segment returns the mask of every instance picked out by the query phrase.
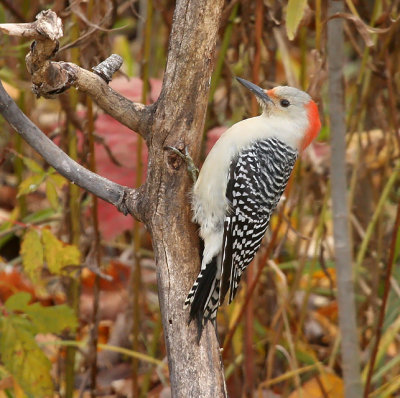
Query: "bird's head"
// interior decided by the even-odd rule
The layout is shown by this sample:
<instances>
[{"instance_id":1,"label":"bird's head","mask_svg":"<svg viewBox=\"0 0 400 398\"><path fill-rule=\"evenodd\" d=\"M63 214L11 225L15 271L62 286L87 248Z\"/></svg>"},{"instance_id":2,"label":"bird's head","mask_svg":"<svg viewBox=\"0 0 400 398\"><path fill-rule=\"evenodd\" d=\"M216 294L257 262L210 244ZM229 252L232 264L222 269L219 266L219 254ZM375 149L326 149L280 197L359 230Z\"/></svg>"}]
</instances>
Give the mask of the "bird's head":
<instances>
[{"instance_id":1,"label":"bird's head","mask_svg":"<svg viewBox=\"0 0 400 398\"><path fill-rule=\"evenodd\" d=\"M300 147L302 151L308 146L319 133L321 126L318 109L317 105L307 93L294 87L286 86L278 86L269 90L265 90L250 82L240 78L236 79L248 89L255 94L257 100L263 110L263 115L268 118L273 117L282 118L282 123L286 120L295 123L302 131L303 135Z\"/></svg>"}]
</instances>

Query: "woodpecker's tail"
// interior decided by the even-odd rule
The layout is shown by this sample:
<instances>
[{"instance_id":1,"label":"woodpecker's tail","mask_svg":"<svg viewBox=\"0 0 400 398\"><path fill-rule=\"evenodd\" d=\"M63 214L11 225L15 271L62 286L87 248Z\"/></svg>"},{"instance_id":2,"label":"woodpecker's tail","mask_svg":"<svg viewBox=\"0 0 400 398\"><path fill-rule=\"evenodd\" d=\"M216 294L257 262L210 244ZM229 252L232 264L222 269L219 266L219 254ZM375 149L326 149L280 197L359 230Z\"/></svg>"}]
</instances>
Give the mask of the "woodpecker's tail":
<instances>
[{"instance_id":1,"label":"woodpecker's tail","mask_svg":"<svg viewBox=\"0 0 400 398\"><path fill-rule=\"evenodd\" d=\"M208 320L215 322L219 301L219 293L220 287L219 278L217 275L217 255L206 266L205 268L201 270L188 295L185 301L185 307L190 306L189 324L192 320L196 320L198 331L198 341L200 340L203 328Z\"/></svg>"}]
</instances>

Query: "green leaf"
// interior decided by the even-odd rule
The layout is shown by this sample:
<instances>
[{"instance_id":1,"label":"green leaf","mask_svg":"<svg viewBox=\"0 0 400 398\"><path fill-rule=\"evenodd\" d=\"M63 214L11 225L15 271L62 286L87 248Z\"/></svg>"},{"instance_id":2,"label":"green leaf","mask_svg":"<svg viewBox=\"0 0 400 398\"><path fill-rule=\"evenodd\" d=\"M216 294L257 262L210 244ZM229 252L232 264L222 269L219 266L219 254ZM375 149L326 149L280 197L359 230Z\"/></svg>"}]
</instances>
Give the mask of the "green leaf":
<instances>
[{"instance_id":1,"label":"green leaf","mask_svg":"<svg viewBox=\"0 0 400 398\"><path fill-rule=\"evenodd\" d=\"M25 308L25 313L29 316L37 330L38 333L60 333L67 328L73 331L77 328L78 324L76 317L72 308L65 304L48 307L44 307L39 303L35 303Z\"/></svg>"},{"instance_id":2,"label":"green leaf","mask_svg":"<svg viewBox=\"0 0 400 398\"><path fill-rule=\"evenodd\" d=\"M35 212L27 215L21 220L25 223L39 223L47 220L54 215L54 210L50 208L46 208L48 209L42 209Z\"/></svg>"},{"instance_id":3,"label":"green leaf","mask_svg":"<svg viewBox=\"0 0 400 398\"><path fill-rule=\"evenodd\" d=\"M32 229L28 229L23 238L21 245L21 249L22 263L25 271L33 282L37 282L40 278L41 271L43 266L44 259L43 252L43 248L40 236L36 230Z\"/></svg>"},{"instance_id":4,"label":"green leaf","mask_svg":"<svg viewBox=\"0 0 400 398\"><path fill-rule=\"evenodd\" d=\"M0 354L5 367L14 377L26 394L36 398L44 398L53 396L53 385L50 374L51 364L49 360L39 348L29 327L29 321L15 315L11 315L6 318L2 318L0 324Z\"/></svg>"},{"instance_id":5,"label":"green leaf","mask_svg":"<svg viewBox=\"0 0 400 398\"><path fill-rule=\"evenodd\" d=\"M49 229L42 229L42 240L44 247L44 256L48 267L51 272L55 274L60 274L65 266L74 265L80 264L80 253L78 249L75 245L69 245L57 239L52 233Z\"/></svg>"},{"instance_id":6,"label":"green leaf","mask_svg":"<svg viewBox=\"0 0 400 398\"><path fill-rule=\"evenodd\" d=\"M7 299L4 305L7 310L7 311L11 312L18 311L24 311L24 310L28 305L28 304L31 299L31 294L27 292L19 292L15 294L14 294Z\"/></svg>"},{"instance_id":7,"label":"green leaf","mask_svg":"<svg viewBox=\"0 0 400 398\"><path fill-rule=\"evenodd\" d=\"M60 205L58 198L58 196L54 183L49 179L47 179L46 184L46 196L52 208L56 210L59 209Z\"/></svg>"},{"instance_id":8,"label":"green leaf","mask_svg":"<svg viewBox=\"0 0 400 398\"><path fill-rule=\"evenodd\" d=\"M42 167L35 161L29 158L25 157L21 158L26 166L26 167L34 173L44 175L45 172L44 171Z\"/></svg>"},{"instance_id":9,"label":"green leaf","mask_svg":"<svg viewBox=\"0 0 400 398\"><path fill-rule=\"evenodd\" d=\"M18 189L18 197L32 192L36 190L42 182L44 178L44 174L36 174L27 178L20 183Z\"/></svg>"},{"instance_id":10,"label":"green leaf","mask_svg":"<svg viewBox=\"0 0 400 398\"><path fill-rule=\"evenodd\" d=\"M293 40L297 31L300 22L303 17L305 9L307 4L307 0L289 0L287 8L286 21L286 29L289 40Z\"/></svg>"},{"instance_id":11,"label":"green leaf","mask_svg":"<svg viewBox=\"0 0 400 398\"><path fill-rule=\"evenodd\" d=\"M49 177L50 179L54 184L57 188L61 188L67 184L68 180L59 174L51 174Z\"/></svg>"},{"instance_id":12,"label":"green leaf","mask_svg":"<svg viewBox=\"0 0 400 398\"><path fill-rule=\"evenodd\" d=\"M32 296L26 292L19 292L9 297L5 304L5 307L8 312L14 312L16 311L25 313L30 319L32 323L31 330L36 333L59 333L68 328L72 330L76 329L78 325L76 317L72 308L65 304L48 307L43 306L39 303L29 304Z\"/></svg>"}]
</instances>

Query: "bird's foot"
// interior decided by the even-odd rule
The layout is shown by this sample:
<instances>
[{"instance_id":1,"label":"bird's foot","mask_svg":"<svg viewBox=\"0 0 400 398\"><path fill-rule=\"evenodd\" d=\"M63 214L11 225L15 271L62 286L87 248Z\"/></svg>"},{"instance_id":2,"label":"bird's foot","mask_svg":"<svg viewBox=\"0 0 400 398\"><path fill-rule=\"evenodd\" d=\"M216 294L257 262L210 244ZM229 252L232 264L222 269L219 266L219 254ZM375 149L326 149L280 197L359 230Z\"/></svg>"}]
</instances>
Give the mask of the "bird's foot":
<instances>
[{"instance_id":1,"label":"bird's foot","mask_svg":"<svg viewBox=\"0 0 400 398\"><path fill-rule=\"evenodd\" d=\"M192 179L194 184L197 180L198 174L199 174L199 170L195 165L193 160L189 153L187 147L185 147L184 152L174 147L170 146L166 146L166 148L170 150L184 160L187 166L187 170Z\"/></svg>"}]
</instances>

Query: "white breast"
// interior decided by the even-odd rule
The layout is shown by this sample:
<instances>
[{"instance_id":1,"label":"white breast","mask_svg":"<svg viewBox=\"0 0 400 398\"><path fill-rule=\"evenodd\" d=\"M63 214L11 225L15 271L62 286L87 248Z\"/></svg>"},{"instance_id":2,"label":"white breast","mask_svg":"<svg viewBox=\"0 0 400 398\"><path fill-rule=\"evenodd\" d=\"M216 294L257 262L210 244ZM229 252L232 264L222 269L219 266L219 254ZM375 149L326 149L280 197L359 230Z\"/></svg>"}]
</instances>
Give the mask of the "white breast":
<instances>
[{"instance_id":1,"label":"white breast","mask_svg":"<svg viewBox=\"0 0 400 398\"><path fill-rule=\"evenodd\" d=\"M224 133L216 143L206 158L192 193L193 221L200 225L200 235L204 240L208 235L222 230L228 204L225 195L230 162L241 150L247 147L256 140L276 137L292 147L298 151L306 126L295 124L290 120L279 117L268 117L262 115L257 117L246 119L234 125Z\"/></svg>"}]
</instances>

